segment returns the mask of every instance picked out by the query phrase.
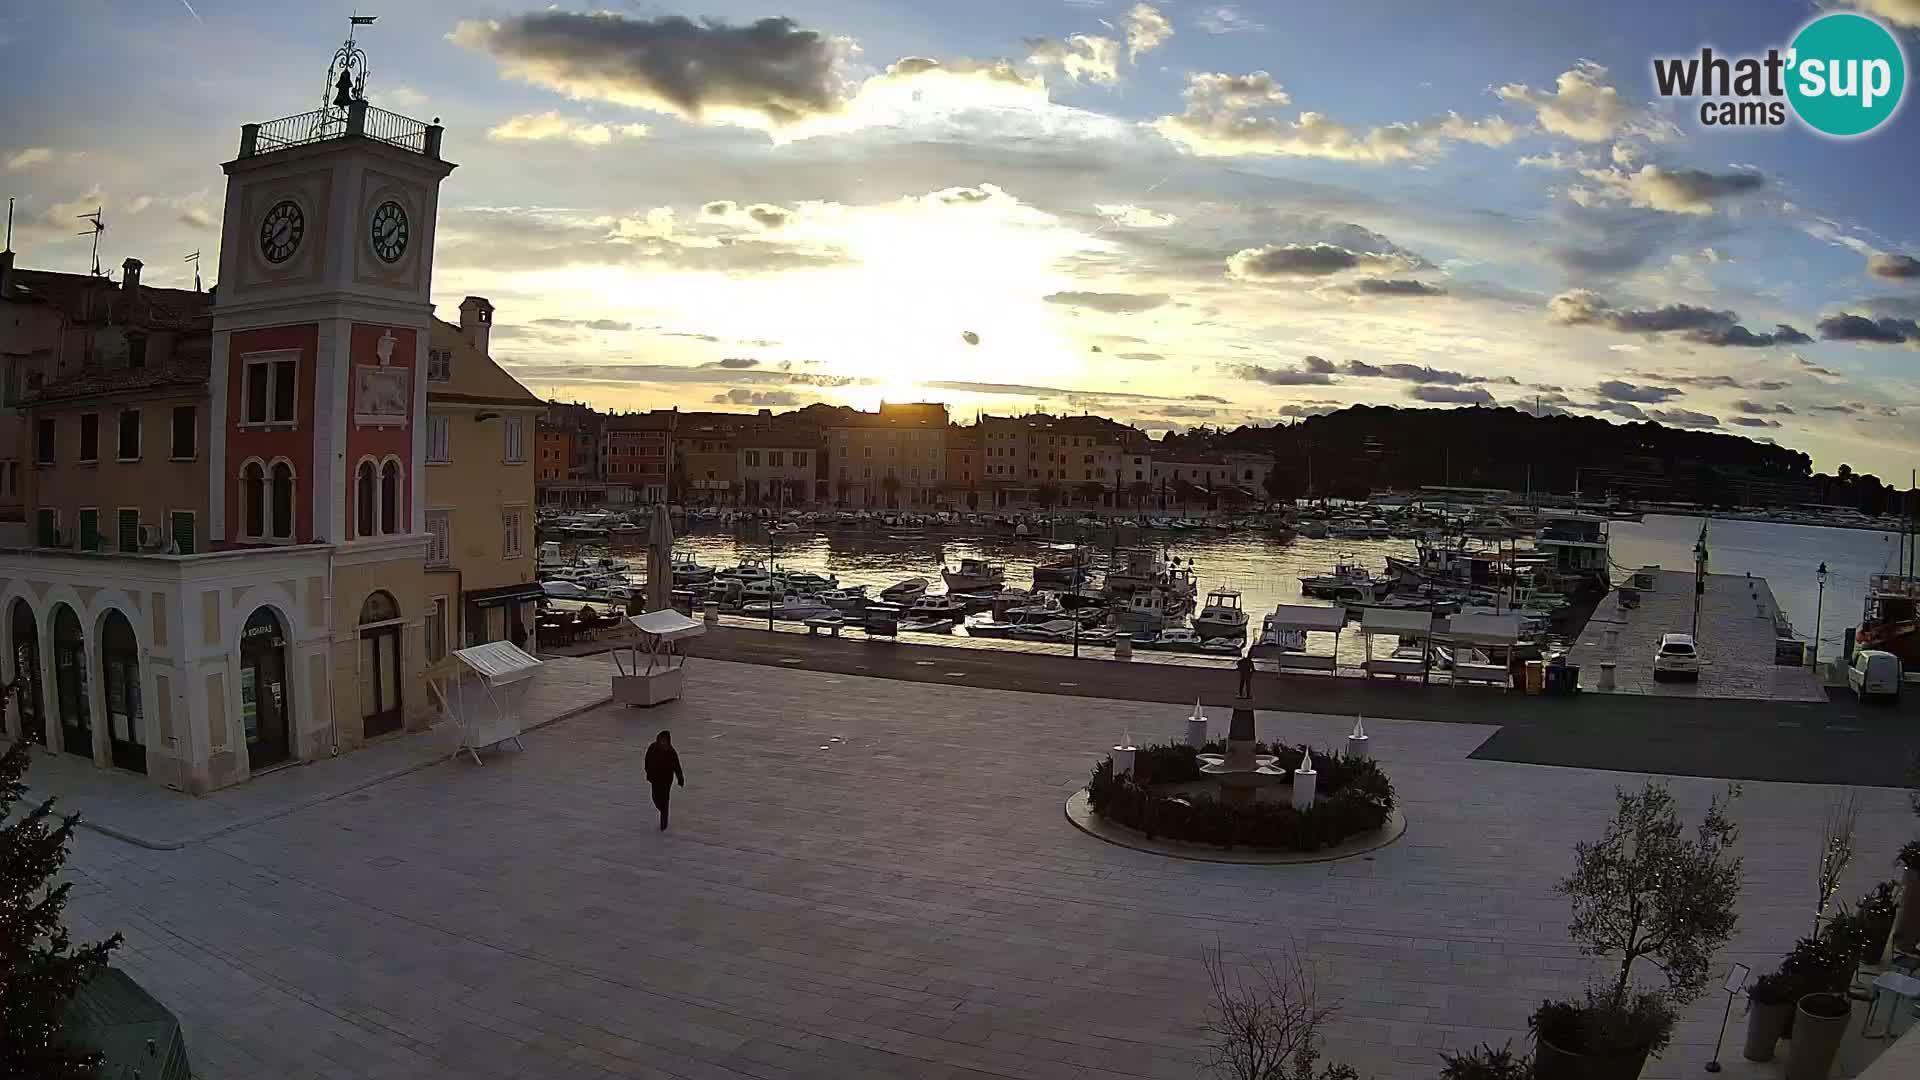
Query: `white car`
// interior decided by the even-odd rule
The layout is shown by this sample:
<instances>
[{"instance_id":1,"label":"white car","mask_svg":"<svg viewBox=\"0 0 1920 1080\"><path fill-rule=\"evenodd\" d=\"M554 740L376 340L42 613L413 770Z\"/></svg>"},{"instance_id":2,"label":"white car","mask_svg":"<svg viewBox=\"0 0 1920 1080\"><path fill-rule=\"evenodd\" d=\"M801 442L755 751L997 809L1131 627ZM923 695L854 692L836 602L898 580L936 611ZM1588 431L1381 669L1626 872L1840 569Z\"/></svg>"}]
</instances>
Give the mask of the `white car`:
<instances>
[{"instance_id":1,"label":"white car","mask_svg":"<svg viewBox=\"0 0 1920 1080\"><path fill-rule=\"evenodd\" d=\"M1697 680L1700 668L1699 658L1693 637L1683 633L1669 633L1663 635L1653 662L1653 675L1656 681L1669 677L1674 677Z\"/></svg>"},{"instance_id":2,"label":"white car","mask_svg":"<svg viewBox=\"0 0 1920 1080\"><path fill-rule=\"evenodd\" d=\"M1856 652L1848 669L1848 685L1860 701L1874 696L1897 701L1900 695L1903 673L1901 661L1893 653L1877 650L1862 650Z\"/></svg>"}]
</instances>

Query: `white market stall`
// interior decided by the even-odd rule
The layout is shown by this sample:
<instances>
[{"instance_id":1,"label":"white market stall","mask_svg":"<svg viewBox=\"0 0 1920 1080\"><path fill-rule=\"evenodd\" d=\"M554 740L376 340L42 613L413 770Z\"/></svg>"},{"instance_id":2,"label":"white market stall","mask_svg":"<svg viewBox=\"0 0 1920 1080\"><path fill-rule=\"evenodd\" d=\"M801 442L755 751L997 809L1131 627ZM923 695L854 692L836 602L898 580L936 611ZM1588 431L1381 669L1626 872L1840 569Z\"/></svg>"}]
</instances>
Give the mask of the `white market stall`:
<instances>
[{"instance_id":1,"label":"white market stall","mask_svg":"<svg viewBox=\"0 0 1920 1080\"><path fill-rule=\"evenodd\" d=\"M1454 683L1483 682L1505 686L1509 684L1511 652L1519 644L1522 628L1522 617L1518 614L1457 614L1449 618L1445 637L1454 647L1452 672ZM1489 659L1486 663L1471 662L1468 654L1475 649L1485 650ZM1499 663L1491 662L1495 658L1493 650L1501 650Z\"/></svg>"},{"instance_id":2,"label":"white market stall","mask_svg":"<svg viewBox=\"0 0 1920 1080\"><path fill-rule=\"evenodd\" d=\"M1278 671L1322 671L1336 674L1339 636L1347 619L1345 608L1340 606L1292 605L1280 604L1263 619L1261 639L1250 652L1257 658L1274 658ZM1270 639L1269 631L1276 634L1294 631L1301 633L1303 646L1312 640L1305 635L1317 632L1332 634L1333 648L1326 655L1284 648Z\"/></svg>"},{"instance_id":3,"label":"white market stall","mask_svg":"<svg viewBox=\"0 0 1920 1080\"><path fill-rule=\"evenodd\" d=\"M678 698L682 695L685 659L678 651L678 642L704 634L705 625L669 607L631 617L627 620L637 632L637 639L612 652L618 672L612 679L612 696L616 705L649 706ZM641 658L646 657L645 669L641 670Z\"/></svg>"},{"instance_id":4,"label":"white market stall","mask_svg":"<svg viewBox=\"0 0 1920 1080\"><path fill-rule=\"evenodd\" d=\"M524 728L523 702L532 678L542 662L510 642L498 641L458 650L453 654L461 666L439 686L437 691L460 730L460 742L453 755L465 750L480 764L479 750L511 741L517 748L524 749L519 740Z\"/></svg>"},{"instance_id":5,"label":"white market stall","mask_svg":"<svg viewBox=\"0 0 1920 1080\"><path fill-rule=\"evenodd\" d=\"M1424 677L1427 673L1426 644L1432 633L1433 615L1428 611L1370 608L1362 614L1361 631L1366 644L1365 672L1369 675L1391 675L1397 677ZM1373 637L1377 634L1389 634L1397 636L1419 636L1422 640L1422 658L1405 658L1392 656L1376 658L1373 654Z\"/></svg>"}]
</instances>

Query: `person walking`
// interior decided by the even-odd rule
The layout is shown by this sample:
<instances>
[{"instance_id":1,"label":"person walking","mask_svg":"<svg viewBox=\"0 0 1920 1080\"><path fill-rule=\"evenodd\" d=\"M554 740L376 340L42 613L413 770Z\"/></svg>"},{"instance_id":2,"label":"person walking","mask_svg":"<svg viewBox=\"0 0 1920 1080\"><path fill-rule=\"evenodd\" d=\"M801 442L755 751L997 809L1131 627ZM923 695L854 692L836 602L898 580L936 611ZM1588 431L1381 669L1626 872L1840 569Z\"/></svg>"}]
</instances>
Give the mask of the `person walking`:
<instances>
[{"instance_id":1,"label":"person walking","mask_svg":"<svg viewBox=\"0 0 1920 1080\"><path fill-rule=\"evenodd\" d=\"M1237 696L1241 698L1251 699L1253 695L1253 678L1255 670L1255 665L1250 655L1243 655L1236 664L1239 677Z\"/></svg>"},{"instance_id":2,"label":"person walking","mask_svg":"<svg viewBox=\"0 0 1920 1080\"><path fill-rule=\"evenodd\" d=\"M646 751L643 770L652 790L652 801L660 813L659 828L662 832L668 828L670 794L673 781L677 778L681 787L685 787L685 778L677 753L671 745L670 731L662 730Z\"/></svg>"}]
</instances>

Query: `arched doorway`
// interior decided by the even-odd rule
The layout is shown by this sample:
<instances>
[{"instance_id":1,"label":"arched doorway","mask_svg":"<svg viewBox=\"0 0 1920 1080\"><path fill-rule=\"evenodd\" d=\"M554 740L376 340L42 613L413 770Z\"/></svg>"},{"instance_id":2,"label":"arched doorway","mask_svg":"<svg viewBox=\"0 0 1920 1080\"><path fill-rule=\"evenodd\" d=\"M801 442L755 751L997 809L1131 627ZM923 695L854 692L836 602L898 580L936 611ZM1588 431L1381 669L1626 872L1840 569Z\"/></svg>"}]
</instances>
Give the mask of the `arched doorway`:
<instances>
[{"instance_id":1,"label":"arched doorway","mask_svg":"<svg viewBox=\"0 0 1920 1080\"><path fill-rule=\"evenodd\" d=\"M244 626L240 642L240 679L242 719L247 743L249 769L255 772L288 759L290 755L290 726L288 717L291 701L287 688L286 638L280 621L272 609L262 606L251 615Z\"/></svg>"},{"instance_id":2,"label":"arched doorway","mask_svg":"<svg viewBox=\"0 0 1920 1080\"><path fill-rule=\"evenodd\" d=\"M103 622L99 649L101 660L111 759L114 766L140 773L147 772L146 749L141 736L142 710L138 648L130 623L119 610L109 610Z\"/></svg>"},{"instance_id":3,"label":"arched doorway","mask_svg":"<svg viewBox=\"0 0 1920 1080\"><path fill-rule=\"evenodd\" d=\"M57 705L64 751L91 759L93 755L85 647L80 621L70 606L61 603L54 610L52 626Z\"/></svg>"},{"instance_id":4,"label":"arched doorway","mask_svg":"<svg viewBox=\"0 0 1920 1080\"><path fill-rule=\"evenodd\" d=\"M47 738L40 681L41 675L37 624L30 606L24 599L15 599L11 612L11 636L14 666L17 682L13 699L19 715L23 737L28 741L46 746Z\"/></svg>"},{"instance_id":5,"label":"arched doorway","mask_svg":"<svg viewBox=\"0 0 1920 1080\"><path fill-rule=\"evenodd\" d=\"M400 613L394 598L386 591L375 591L364 601L359 621L361 625L359 663L360 693L364 737L368 738L400 729L402 713Z\"/></svg>"}]
</instances>

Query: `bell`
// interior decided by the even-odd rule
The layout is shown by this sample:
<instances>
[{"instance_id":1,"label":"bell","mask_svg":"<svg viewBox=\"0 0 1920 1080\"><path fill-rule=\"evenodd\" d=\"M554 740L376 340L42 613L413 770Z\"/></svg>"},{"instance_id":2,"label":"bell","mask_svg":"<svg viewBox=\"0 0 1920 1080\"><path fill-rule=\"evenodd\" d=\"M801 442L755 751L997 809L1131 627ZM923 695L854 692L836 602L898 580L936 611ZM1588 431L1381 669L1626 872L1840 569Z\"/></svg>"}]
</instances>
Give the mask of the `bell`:
<instances>
[{"instance_id":1,"label":"bell","mask_svg":"<svg viewBox=\"0 0 1920 1080\"><path fill-rule=\"evenodd\" d=\"M336 83L337 91L332 104L338 108L347 108L352 100L352 79L349 71L343 67Z\"/></svg>"}]
</instances>

